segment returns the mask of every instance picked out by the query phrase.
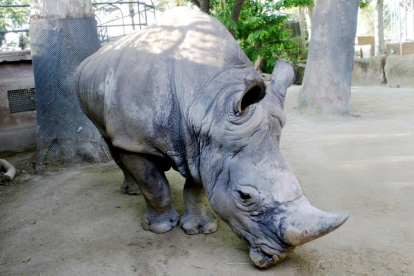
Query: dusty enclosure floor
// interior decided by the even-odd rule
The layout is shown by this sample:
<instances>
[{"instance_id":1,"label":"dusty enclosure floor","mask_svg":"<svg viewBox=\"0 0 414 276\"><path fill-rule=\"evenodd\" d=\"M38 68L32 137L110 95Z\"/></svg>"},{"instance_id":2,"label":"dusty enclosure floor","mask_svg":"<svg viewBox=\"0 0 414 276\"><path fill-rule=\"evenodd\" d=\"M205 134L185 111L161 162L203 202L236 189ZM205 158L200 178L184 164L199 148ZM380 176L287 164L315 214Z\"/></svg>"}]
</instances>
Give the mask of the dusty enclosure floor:
<instances>
[{"instance_id":1,"label":"dusty enclosure floor","mask_svg":"<svg viewBox=\"0 0 414 276\"><path fill-rule=\"evenodd\" d=\"M138 225L145 206L142 196L121 195L122 173L113 163L75 166L41 175L20 175L10 186L0 186L0 275L368 275L414 275L414 89L353 88L353 106L362 117L306 116L295 110L298 86L289 89L286 107L287 123L282 136L282 152L300 181L305 194L313 205L327 211L351 211L351 217L341 228L326 236L297 248L288 258L278 265L267 270L256 269L250 262L247 249L223 221L219 221L219 229L215 234L188 236L178 226L168 233L159 235L145 231ZM178 212L183 215L182 187L184 182L178 173L171 171L167 173L172 187L173 202Z\"/></svg>"}]
</instances>

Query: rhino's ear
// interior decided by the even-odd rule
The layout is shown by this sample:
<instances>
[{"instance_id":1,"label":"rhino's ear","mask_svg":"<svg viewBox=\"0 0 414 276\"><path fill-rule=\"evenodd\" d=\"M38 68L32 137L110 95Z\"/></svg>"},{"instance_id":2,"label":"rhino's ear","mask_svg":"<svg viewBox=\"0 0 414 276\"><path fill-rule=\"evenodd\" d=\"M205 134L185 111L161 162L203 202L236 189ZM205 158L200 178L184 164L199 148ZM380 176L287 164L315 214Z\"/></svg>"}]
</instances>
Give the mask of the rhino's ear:
<instances>
[{"instance_id":1,"label":"rhino's ear","mask_svg":"<svg viewBox=\"0 0 414 276\"><path fill-rule=\"evenodd\" d=\"M241 113L249 107L249 106L258 102L265 97L266 93L266 87L263 81L262 81L255 79L245 79L245 84L246 88L243 93L237 105L238 112Z\"/></svg>"},{"instance_id":2,"label":"rhino's ear","mask_svg":"<svg viewBox=\"0 0 414 276\"><path fill-rule=\"evenodd\" d=\"M293 84L294 80L295 80L296 74L294 66L289 62L285 60L277 58L276 60L276 64L272 72L270 90L277 98L283 110L287 89L288 87Z\"/></svg>"}]
</instances>

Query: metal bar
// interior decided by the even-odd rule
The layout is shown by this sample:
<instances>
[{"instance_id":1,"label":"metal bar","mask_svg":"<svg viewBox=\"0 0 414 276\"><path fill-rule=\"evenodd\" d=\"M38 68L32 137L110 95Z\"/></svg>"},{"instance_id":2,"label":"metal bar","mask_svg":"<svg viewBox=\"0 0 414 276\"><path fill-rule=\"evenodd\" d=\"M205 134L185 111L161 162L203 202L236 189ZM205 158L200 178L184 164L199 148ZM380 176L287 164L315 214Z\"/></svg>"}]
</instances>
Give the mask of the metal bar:
<instances>
[{"instance_id":1,"label":"metal bar","mask_svg":"<svg viewBox=\"0 0 414 276\"><path fill-rule=\"evenodd\" d=\"M403 4L404 6L404 22L405 20L404 24L405 38L405 40L407 40L407 4L406 6L407 2L406 1L408 0L404 0Z\"/></svg>"},{"instance_id":2,"label":"metal bar","mask_svg":"<svg viewBox=\"0 0 414 276\"><path fill-rule=\"evenodd\" d=\"M137 3L139 3L143 5L147 6L153 9L155 9L155 6L153 5L149 5L144 2L135 1L133 2L127 2L122 1L118 2L106 2L96 3L92 3L92 5L103 5L120 4ZM30 7L30 5L0 5L0 8L9 8L26 7Z\"/></svg>"},{"instance_id":3,"label":"metal bar","mask_svg":"<svg viewBox=\"0 0 414 276\"><path fill-rule=\"evenodd\" d=\"M144 2L135 1L133 2L125 2L121 1L119 2L106 2L96 3L92 3L92 5L96 5L113 4L122 4L135 3L147 6L152 8L155 9L155 6L153 5L149 5Z\"/></svg>"},{"instance_id":4,"label":"metal bar","mask_svg":"<svg viewBox=\"0 0 414 276\"><path fill-rule=\"evenodd\" d=\"M399 42L401 43L402 39L402 35L401 24L402 26L400 11L401 13L401 6L399 1L398 2L399 19Z\"/></svg>"},{"instance_id":5,"label":"metal bar","mask_svg":"<svg viewBox=\"0 0 414 276\"><path fill-rule=\"evenodd\" d=\"M25 7L30 7L30 5L0 5L0 8L10 8Z\"/></svg>"},{"instance_id":6,"label":"metal bar","mask_svg":"<svg viewBox=\"0 0 414 276\"><path fill-rule=\"evenodd\" d=\"M122 10L118 7L113 4L107 4L110 5L119 10L121 13L122 24L125 25L124 20L124 16ZM102 24L105 24L119 19L119 18L117 19L108 21ZM124 35L126 35L125 28L124 26L123 29Z\"/></svg>"},{"instance_id":7,"label":"metal bar","mask_svg":"<svg viewBox=\"0 0 414 276\"><path fill-rule=\"evenodd\" d=\"M6 31L0 30L0 33L7 33L16 32L14 33L23 32L29 32L29 30L4 30Z\"/></svg>"},{"instance_id":8,"label":"metal bar","mask_svg":"<svg viewBox=\"0 0 414 276\"><path fill-rule=\"evenodd\" d=\"M103 23L100 24L102 25L112 22L117 21L122 19L122 17L117 18L113 19L112 19Z\"/></svg>"},{"instance_id":9,"label":"metal bar","mask_svg":"<svg viewBox=\"0 0 414 276\"><path fill-rule=\"evenodd\" d=\"M128 26L132 26L132 24L116 24L114 25L99 25L96 27L117 27ZM138 23L133 24L136 26L138 25L147 26L147 24L143 23L140 24Z\"/></svg>"},{"instance_id":10,"label":"metal bar","mask_svg":"<svg viewBox=\"0 0 414 276\"><path fill-rule=\"evenodd\" d=\"M109 41L109 37L108 30L109 27L123 27L123 35L126 35L126 27L131 26L133 27L138 25L142 30L142 26L148 26L148 16L147 12L152 12L156 20L156 9L153 1L151 0L151 4L139 1L126 1L110 2L92 3L95 11L99 11L107 7L112 7L117 10L121 13L121 17L116 18L110 20L106 22L101 22L101 19L97 16L95 16L99 23L98 27L101 31L100 30L101 41L105 40ZM122 10L120 6L122 4L137 4L138 10L136 13L135 11L126 16L130 16L132 24L125 24L125 17ZM0 34L15 33L22 33L29 32L29 30L0 30ZM0 5L0 8L30 8L30 5ZM107 24L116 21L118 20L122 20L122 24ZM132 16L136 17L134 16L137 15L140 22L137 24ZM142 19L146 19L144 23ZM414 1L414 0L407 0L410 1ZM111 36L111 41L113 38ZM140 6L143 5L143 7Z\"/></svg>"},{"instance_id":11,"label":"metal bar","mask_svg":"<svg viewBox=\"0 0 414 276\"><path fill-rule=\"evenodd\" d=\"M148 25L147 16L147 10L146 7L144 11L145 17L145 24Z\"/></svg>"}]
</instances>

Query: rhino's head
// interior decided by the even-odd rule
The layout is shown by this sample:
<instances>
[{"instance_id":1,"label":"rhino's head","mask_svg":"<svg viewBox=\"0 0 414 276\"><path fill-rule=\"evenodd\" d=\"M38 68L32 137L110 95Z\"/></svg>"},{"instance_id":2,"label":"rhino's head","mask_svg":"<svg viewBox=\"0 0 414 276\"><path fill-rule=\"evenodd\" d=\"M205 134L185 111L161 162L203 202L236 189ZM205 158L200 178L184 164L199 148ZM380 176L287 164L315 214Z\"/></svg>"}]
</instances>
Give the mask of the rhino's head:
<instances>
[{"instance_id":1,"label":"rhino's head","mask_svg":"<svg viewBox=\"0 0 414 276\"><path fill-rule=\"evenodd\" d=\"M295 74L293 66L286 61L278 60L272 75L271 85L266 88L262 81L246 81L244 91L233 94L232 99L222 100L225 112L216 114L217 118L210 128L209 136L204 143L205 154L202 159L206 161L201 169L204 173L203 182L208 182L207 194L213 209L230 225L232 229L250 248L250 257L256 266L266 268L284 259L295 247L320 237L336 229L347 220L349 213L328 213L311 206L303 194L298 181L280 152L279 145L282 128L285 123L283 108L287 87L293 83Z\"/></svg>"}]
</instances>

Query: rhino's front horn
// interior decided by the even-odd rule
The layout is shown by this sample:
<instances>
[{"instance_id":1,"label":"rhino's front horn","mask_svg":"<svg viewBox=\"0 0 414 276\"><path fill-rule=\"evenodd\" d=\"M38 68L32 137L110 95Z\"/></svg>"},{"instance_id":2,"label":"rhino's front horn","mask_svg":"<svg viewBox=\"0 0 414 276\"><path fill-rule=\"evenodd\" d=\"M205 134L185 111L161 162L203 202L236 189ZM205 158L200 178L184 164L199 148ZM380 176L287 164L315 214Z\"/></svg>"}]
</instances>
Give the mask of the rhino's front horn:
<instances>
[{"instance_id":1,"label":"rhino's front horn","mask_svg":"<svg viewBox=\"0 0 414 276\"><path fill-rule=\"evenodd\" d=\"M303 196L292 202L292 203L287 209L288 215L283 222L283 228L285 229L284 238L285 242L290 245L295 246L301 245L307 242L311 241L329 233L341 226L349 217L349 212L335 213L324 212L312 206L304 196Z\"/></svg>"}]
</instances>

